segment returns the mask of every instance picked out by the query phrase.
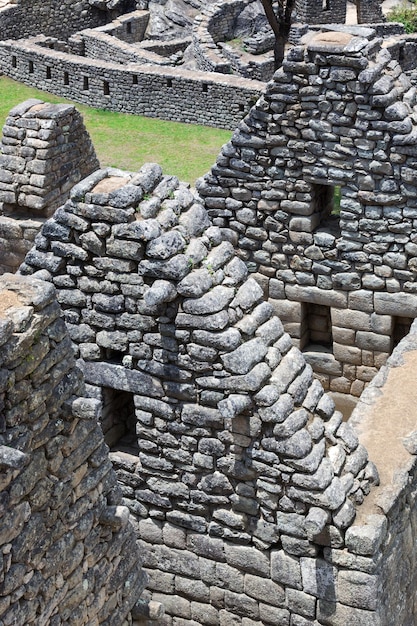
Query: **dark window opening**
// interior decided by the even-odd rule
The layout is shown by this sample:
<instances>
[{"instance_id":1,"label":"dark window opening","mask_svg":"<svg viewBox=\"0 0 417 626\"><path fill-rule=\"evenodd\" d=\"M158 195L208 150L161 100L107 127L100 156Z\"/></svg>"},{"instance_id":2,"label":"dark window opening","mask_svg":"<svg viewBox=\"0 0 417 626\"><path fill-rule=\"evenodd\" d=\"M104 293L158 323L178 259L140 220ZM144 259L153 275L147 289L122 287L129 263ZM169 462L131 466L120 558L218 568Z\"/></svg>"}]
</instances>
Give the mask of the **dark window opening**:
<instances>
[{"instance_id":1,"label":"dark window opening","mask_svg":"<svg viewBox=\"0 0 417 626\"><path fill-rule=\"evenodd\" d=\"M84 76L83 79L83 90L88 90L89 88L89 81L88 77Z\"/></svg>"},{"instance_id":2,"label":"dark window opening","mask_svg":"<svg viewBox=\"0 0 417 626\"><path fill-rule=\"evenodd\" d=\"M64 85L69 85L69 74L66 70L64 73Z\"/></svg>"},{"instance_id":3,"label":"dark window opening","mask_svg":"<svg viewBox=\"0 0 417 626\"><path fill-rule=\"evenodd\" d=\"M335 186L316 184L311 185L311 195L314 214L318 215L318 225L336 237L340 237L340 228L341 196L341 186Z\"/></svg>"},{"instance_id":4,"label":"dark window opening","mask_svg":"<svg viewBox=\"0 0 417 626\"><path fill-rule=\"evenodd\" d=\"M29 61L28 65L28 69L29 73L34 73L34 66L33 61Z\"/></svg>"},{"instance_id":5,"label":"dark window opening","mask_svg":"<svg viewBox=\"0 0 417 626\"><path fill-rule=\"evenodd\" d=\"M245 105L243 104L239 104L239 111L244 112L245 110Z\"/></svg>"},{"instance_id":6,"label":"dark window opening","mask_svg":"<svg viewBox=\"0 0 417 626\"><path fill-rule=\"evenodd\" d=\"M322 5L322 7L323 11L329 11L330 9L330 0L323 0Z\"/></svg>"},{"instance_id":7,"label":"dark window opening","mask_svg":"<svg viewBox=\"0 0 417 626\"><path fill-rule=\"evenodd\" d=\"M403 338L407 336L410 330L411 325L414 320L413 318L403 317L393 317L393 328L392 337L393 349L398 345Z\"/></svg>"},{"instance_id":8,"label":"dark window opening","mask_svg":"<svg viewBox=\"0 0 417 626\"><path fill-rule=\"evenodd\" d=\"M105 441L110 448L129 451L134 454L138 454L138 447L136 431L136 419L133 394L129 392L117 390L109 388L103 388L103 404L101 424Z\"/></svg>"},{"instance_id":9,"label":"dark window opening","mask_svg":"<svg viewBox=\"0 0 417 626\"><path fill-rule=\"evenodd\" d=\"M172 79L168 78L167 81L167 87L172 87Z\"/></svg>"},{"instance_id":10,"label":"dark window opening","mask_svg":"<svg viewBox=\"0 0 417 626\"><path fill-rule=\"evenodd\" d=\"M339 185L334 187L329 185L312 184L312 201L315 213L320 213L322 219L323 219L331 215L340 215L341 193L341 189Z\"/></svg>"},{"instance_id":11,"label":"dark window opening","mask_svg":"<svg viewBox=\"0 0 417 626\"><path fill-rule=\"evenodd\" d=\"M132 84L133 84L137 85L138 83L138 77L137 75L133 75L132 78Z\"/></svg>"},{"instance_id":12,"label":"dark window opening","mask_svg":"<svg viewBox=\"0 0 417 626\"><path fill-rule=\"evenodd\" d=\"M126 25L126 32L127 34L131 34L132 32L132 24L131 22L127 22Z\"/></svg>"},{"instance_id":13,"label":"dark window opening","mask_svg":"<svg viewBox=\"0 0 417 626\"><path fill-rule=\"evenodd\" d=\"M303 319L301 332L300 343L301 349L312 351L323 351L323 349L327 352L332 351L333 345L331 317L331 312L330 307L313 303L303 303L302 318Z\"/></svg>"},{"instance_id":14,"label":"dark window opening","mask_svg":"<svg viewBox=\"0 0 417 626\"><path fill-rule=\"evenodd\" d=\"M121 351L109 349L105 349L105 355L106 361L114 363L121 364L124 357L126 353Z\"/></svg>"},{"instance_id":15,"label":"dark window opening","mask_svg":"<svg viewBox=\"0 0 417 626\"><path fill-rule=\"evenodd\" d=\"M46 79L51 79L51 67L47 66L46 69Z\"/></svg>"},{"instance_id":16,"label":"dark window opening","mask_svg":"<svg viewBox=\"0 0 417 626\"><path fill-rule=\"evenodd\" d=\"M205 93L209 92L208 91L208 85L205 83L203 83L202 86L202 91Z\"/></svg>"},{"instance_id":17,"label":"dark window opening","mask_svg":"<svg viewBox=\"0 0 417 626\"><path fill-rule=\"evenodd\" d=\"M17 58L16 56L12 56L12 67L15 68L17 67Z\"/></svg>"},{"instance_id":18,"label":"dark window opening","mask_svg":"<svg viewBox=\"0 0 417 626\"><path fill-rule=\"evenodd\" d=\"M103 84L103 94L106 95L110 95L110 89L108 81L104 81Z\"/></svg>"}]
</instances>

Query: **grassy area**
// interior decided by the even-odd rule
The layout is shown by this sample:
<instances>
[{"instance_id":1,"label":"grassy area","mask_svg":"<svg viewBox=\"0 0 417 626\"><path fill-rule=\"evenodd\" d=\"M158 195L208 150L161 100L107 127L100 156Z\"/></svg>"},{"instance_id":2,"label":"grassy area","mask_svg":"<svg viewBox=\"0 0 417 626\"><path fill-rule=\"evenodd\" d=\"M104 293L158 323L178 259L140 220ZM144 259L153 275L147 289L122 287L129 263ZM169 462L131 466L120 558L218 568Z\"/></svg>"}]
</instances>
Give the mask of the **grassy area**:
<instances>
[{"instance_id":1,"label":"grassy area","mask_svg":"<svg viewBox=\"0 0 417 626\"><path fill-rule=\"evenodd\" d=\"M399 22L403 24L405 29L406 33L413 33L417 32L417 6L411 7L404 5L399 5L392 8L387 15L387 20L393 22ZM413 0L414 4L416 4L416 0Z\"/></svg>"},{"instance_id":2,"label":"grassy area","mask_svg":"<svg viewBox=\"0 0 417 626\"><path fill-rule=\"evenodd\" d=\"M203 126L170 122L149 118L94 109L73 102L82 114L87 128L92 138L101 166L112 166L136 172L144 162L157 162L163 167L164 173L176 175L182 180L194 184L195 180L209 170L215 161L222 145L230 139L232 132ZM0 79L0 125L2 125L10 109L17 104L29 98L37 98L50 102L69 102L56 96L27 87L3 76Z\"/></svg>"}]
</instances>

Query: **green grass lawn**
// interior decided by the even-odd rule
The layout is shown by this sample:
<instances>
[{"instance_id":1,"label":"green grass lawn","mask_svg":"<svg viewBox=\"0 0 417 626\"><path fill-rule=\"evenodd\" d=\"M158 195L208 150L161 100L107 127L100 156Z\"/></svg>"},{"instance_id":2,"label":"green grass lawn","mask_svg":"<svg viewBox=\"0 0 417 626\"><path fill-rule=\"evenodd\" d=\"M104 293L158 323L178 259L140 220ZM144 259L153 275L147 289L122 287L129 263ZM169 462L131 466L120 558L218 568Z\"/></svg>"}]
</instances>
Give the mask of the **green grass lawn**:
<instances>
[{"instance_id":1,"label":"green grass lawn","mask_svg":"<svg viewBox=\"0 0 417 626\"><path fill-rule=\"evenodd\" d=\"M92 138L101 166L112 166L133 171L138 170L144 162L157 162L163 167L164 173L178 176L182 180L194 184L196 179L208 171L215 161L222 145L230 139L232 132L203 126L164 121L145 117L111 112L87 107L73 102L82 114L87 128ZM30 88L3 76L0 79L0 126L4 123L9 110L17 104L29 98L38 98L48 102L70 102L56 96Z\"/></svg>"}]
</instances>

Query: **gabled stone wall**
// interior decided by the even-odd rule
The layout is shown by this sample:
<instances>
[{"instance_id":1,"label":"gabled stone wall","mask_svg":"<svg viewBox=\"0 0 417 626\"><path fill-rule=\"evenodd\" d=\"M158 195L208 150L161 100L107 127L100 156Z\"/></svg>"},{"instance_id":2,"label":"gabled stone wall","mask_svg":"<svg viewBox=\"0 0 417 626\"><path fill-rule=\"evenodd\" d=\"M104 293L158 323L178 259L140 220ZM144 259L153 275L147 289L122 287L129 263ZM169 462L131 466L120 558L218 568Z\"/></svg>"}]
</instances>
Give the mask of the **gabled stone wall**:
<instances>
[{"instance_id":1,"label":"gabled stone wall","mask_svg":"<svg viewBox=\"0 0 417 626\"><path fill-rule=\"evenodd\" d=\"M378 624L381 617L373 596L356 596L357 583L347 572L349 560L374 592L381 583L371 558L360 562L362 528L350 531L358 503L363 502L377 476L365 450L312 375L312 371L283 330L256 281L249 277L244 263L234 256L232 231L210 226L206 213L188 188L149 164L135 174L111 170L100 170L75 187L68 202L48 221L21 269L25 274L44 268L56 287L69 331L80 355L89 394L106 405L104 428L127 506L134 515L150 580L147 597L165 604L164 625L185 619L203 624L255 623L280 624L317 622L332 625L330 615ZM374 537L381 541L385 526L379 517L367 520ZM67 242L58 242L54 233L58 227L67 233Z\"/></svg>"},{"instance_id":2,"label":"gabled stone wall","mask_svg":"<svg viewBox=\"0 0 417 626\"><path fill-rule=\"evenodd\" d=\"M71 105L51 105L35 99L31 99L17 106L10 111L3 128L0 161L0 203L1 207L0 226L0 273L15 272L32 246L36 235L45 219L49 215L66 199L72 186L99 166L91 141L78 111Z\"/></svg>"},{"instance_id":3,"label":"gabled stone wall","mask_svg":"<svg viewBox=\"0 0 417 626\"><path fill-rule=\"evenodd\" d=\"M0 165L2 172L1 178L0 201L3 205L3 214L28 212L34 215L49 216L66 200L72 187L83 178L100 167L95 152L81 116L72 104L50 105L40 100L32 99L17 106L10 111L2 131Z\"/></svg>"},{"instance_id":4,"label":"gabled stone wall","mask_svg":"<svg viewBox=\"0 0 417 626\"><path fill-rule=\"evenodd\" d=\"M53 287L44 281L9 275L0 279L0 403L0 448L2 521L0 536L2 563L0 594L0 618L3 624L45 625L60 624L123 626L132 623L131 611L144 587L145 581L135 537L126 507L121 506L121 496L98 422L100 407L98 401L81 396L83 389L81 373L75 366L72 346L60 314Z\"/></svg>"},{"instance_id":5,"label":"gabled stone wall","mask_svg":"<svg viewBox=\"0 0 417 626\"><path fill-rule=\"evenodd\" d=\"M303 350L326 388L358 396L386 359L394 344L395 327L411 323L417 309L414 236L417 192L414 173L416 161L414 112L416 103L415 90L388 49L372 30L356 30L347 29L321 34L291 51L261 100L241 123L231 140L223 149L212 171L198 187L214 223L232 229L238 240L238 253L257 278L291 336ZM335 188L341 190L340 213L333 212ZM333 331L330 340L326 327Z\"/></svg>"}]
</instances>

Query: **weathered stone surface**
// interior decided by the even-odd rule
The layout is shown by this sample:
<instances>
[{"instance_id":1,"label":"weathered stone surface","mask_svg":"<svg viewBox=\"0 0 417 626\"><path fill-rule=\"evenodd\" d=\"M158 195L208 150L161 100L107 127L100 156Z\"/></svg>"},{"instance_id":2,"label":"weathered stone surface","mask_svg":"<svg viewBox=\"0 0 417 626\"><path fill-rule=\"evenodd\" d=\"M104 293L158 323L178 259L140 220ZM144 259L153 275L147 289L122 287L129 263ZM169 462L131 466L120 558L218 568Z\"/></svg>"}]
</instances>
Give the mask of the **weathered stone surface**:
<instances>
[{"instance_id":1,"label":"weathered stone surface","mask_svg":"<svg viewBox=\"0 0 417 626\"><path fill-rule=\"evenodd\" d=\"M79 622L93 618L99 621L116 618L121 623L127 618L143 589L146 579L138 563L140 556L127 508L120 505L120 497L113 492L116 479L108 457L102 433L97 423L101 410L98 400L77 396L80 378L75 366L72 347L64 325L56 319L57 305L51 302L51 287L41 281L10 275L0 282L2 295L14 293L16 297L13 319L25 324L26 344L24 350L17 339L22 332L11 323L4 350L8 349L10 358L8 380L14 380L16 372L20 372L15 391L10 388L7 413L10 417L2 426L2 441L8 440L8 445L1 445L0 454L3 493L1 504L4 521L0 535L0 542L13 553L15 561L8 564L3 573L1 592L4 600L0 606L2 620L35 624L40 620L34 601L42 588L49 591L42 619L62 621L69 619L69 611ZM82 579L89 581L89 592L92 598L107 598L108 606L93 601L88 608L83 602L86 592L81 583ZM19 424L10 419L16 409L19 413ZM127 553L122 565L118 556L121 550ZM33 369L27 366L33 356L37 363ZM94 546L95 559L90 559L92 551L85 546ZM19 603L9 601L19 592ZM118 592L125 594L122 603L117 598ZM19 305L24 315L16 316ZM36 557L32 551L37 544ZM107 576L102 576L103 566Z\"/></svg>"},{"instance_id":2,"label":"weathered stone surface","mask_svg":"<svg viewBox=\"0 0 417 626\"><path fill-rule=\"evenodd\" d=\"M369 534L360 520L352 527L356 504L367 497L375 477L363 448L312 374L308 359L325 388L346 390L358 395L391 348L393 316L404 317L394 300L409 308L413 293L413 215L413 155L399 151L415 122L394 108L386 119L384 109L405 97L407 79L373 32L341 33L336 44L328 33L309 44L309 59L300 45L268 87L264 97L241 125L201 187L201 195L215 226L210 225L201 203L196 210L191 191L175 179L153 169L138 176L109 174L81 186L66 209L79 218L81 233L95 232L80 245L79 234L49 224L26 263L24 272L44 268L61 295L65 318L80 330L71 334L84 360L90 392L107 407L117 402L117 414L126 411L126 423L112 423L112 411L106 408L103 424L122 435L135 462L118 462L119 479L125 502L140 519L147 547L146 568L168 575L153 591L169 594L168 621L222 623L347 623L374 618L381 605L372 604L361 575L374 576L368 556L376 559L387 549L387 564L378 570L387 581L386 603L392 605L391 557L401 528L414 528L410 506L398 507L385 495L383 510L390 510L389 534L375 530ZM96 469L92 484L101 470L98 433L83 426L73 430L83 437L83 445L68 454L59 469L75 474L80 494L88 487L82 476L90 453ZM25 400L23 386L16 380L11 394L17 407L5 416L15 425ZM126 179L127 190L108 193L94 187L112 176ZM330 216L331 185L342 187L341 217ZM293 340L305 353L297 350L264 299L271 294ZM276 605L262 594L266 583L286 590ZM372 66L373 76L368 94L357 75ZM398 482L411 498L411 471ZM412 531L403 534L399 554L412 544ZM26 472L22 487L32 487L38 474ZM47 367L35 373L33 380L42 384ZM64 364L59 366L60 389L65 389ZM28 337L21 337L17 348L24 354ZM337 561L328 552L337 549L345 556ZM59 464L59 457L50 452L47 461ZM107 256L94 258L104 243ZM74 596L82 603L85 591L80 588ZM355 594L354 573L361 582ZM139 200L144 189L152 198ZM24 327L24 316L13 321ZM59 226L66 226L61 211ZM242 260L236 261L235 245Z\"/></svg>"}]
</instances>

